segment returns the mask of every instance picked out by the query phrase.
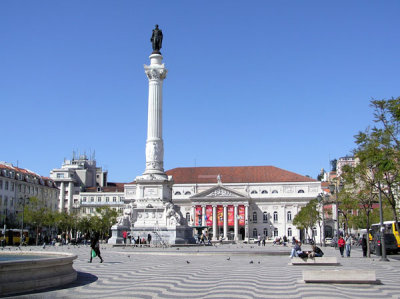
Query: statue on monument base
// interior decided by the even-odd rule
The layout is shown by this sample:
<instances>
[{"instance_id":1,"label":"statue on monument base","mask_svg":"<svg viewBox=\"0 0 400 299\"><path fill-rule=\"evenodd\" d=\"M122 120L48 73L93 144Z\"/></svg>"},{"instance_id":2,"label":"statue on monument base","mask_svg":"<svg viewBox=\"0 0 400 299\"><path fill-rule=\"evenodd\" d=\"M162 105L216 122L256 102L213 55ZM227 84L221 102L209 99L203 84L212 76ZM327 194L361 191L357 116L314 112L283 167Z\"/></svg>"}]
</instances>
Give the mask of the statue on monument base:
<instances>
[{"instance_id":1,"label":"statue on monument base","mask_svg":"<svg viewBox=\"0 0 400 299\"><path fill-rule=\"evenodd\" d=\"M132 204L127 204L123 212L122 216L117 217L117 223L112 226L111 229L112 233L112 237L108 240L108 244L123 244L124 240L123 236L123 232L126 231L130 232L131 228L131 217L133 209Z\"/></svg>"}]
</instances>

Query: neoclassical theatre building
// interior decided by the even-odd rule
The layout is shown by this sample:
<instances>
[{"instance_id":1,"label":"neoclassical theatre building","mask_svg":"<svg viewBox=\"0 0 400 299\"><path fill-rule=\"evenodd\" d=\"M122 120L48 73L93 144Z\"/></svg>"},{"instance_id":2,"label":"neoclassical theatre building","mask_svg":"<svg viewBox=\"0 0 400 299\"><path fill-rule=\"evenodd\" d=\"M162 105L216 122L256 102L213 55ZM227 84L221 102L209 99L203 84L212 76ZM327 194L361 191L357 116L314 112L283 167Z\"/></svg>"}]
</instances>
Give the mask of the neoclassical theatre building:
<instances>
[{"instance_id":1,"label":"neoclassical theatre building","mask_svg":"<svg viewBox=\"0 0 400 299\"><path fill-rule=\"evenodd\" d=\"M292 220L299 210L311 200L317 197L321 190L320 182L310 178L272 166L246 166L242 167L199 167L177 168L167 171L168 175L172 176L174 183L172 189L172 197L173 203L179 206L183 215L190 226L197 228L205 228L212 234L214 239L244 240L248 238L257 238L259 234L270 238L281 236L303 238L300 231L292 224Z\"/></svg>"},{"instance_id":2,"label":"neoclassical theatre building","mask_svg":"<svg viewBox=\"0 0 400 299\"><path fill-rule=\"evenodd\" d=\"M214 240L222 238L226 240L245 240L249 238L256 238L260 235L270 238L283 236L301 238L306 237L293 225L292 221L299 210L312 199L316 198L321 191L321 183L317 180L272 166L243 166L241 167L191 167L175 168L166 172L167 176L172 176L172 201L179 209L182 220L195 229L195 233L206 230L212 235ZM136 192L136 181L128 184L106 182L99 182L94 186L87 187L73 196L73 207L83 216L96 214L96 207L109 206L122 213L123 205L132 204L135 208ZM64 207L65 197L60 193L60 210ZM90 163L83 163L82 169L86 168L86 164L95 165L95 160ZM53 175L55 182L62 179ZM319 237L319 229L314 233Z\"/></svg>"}]
</instances>

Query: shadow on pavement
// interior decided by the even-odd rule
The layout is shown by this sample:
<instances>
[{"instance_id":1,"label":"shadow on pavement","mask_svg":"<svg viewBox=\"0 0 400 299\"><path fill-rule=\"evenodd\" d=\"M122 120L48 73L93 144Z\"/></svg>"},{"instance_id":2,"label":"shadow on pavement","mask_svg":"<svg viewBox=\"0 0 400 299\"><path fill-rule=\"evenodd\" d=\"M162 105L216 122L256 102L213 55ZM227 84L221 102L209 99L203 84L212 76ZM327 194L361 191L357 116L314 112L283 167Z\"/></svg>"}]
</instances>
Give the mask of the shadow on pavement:
<instances>
[{"instance_id":1,"label":"shadow on pavement","mask_svg":"<svg viewBox=\"0 0 400 299\"><path fill-rule=\"evenodd\" d=\"M92 274L84 272L81 272L77 271L77 277L76 281L73 282L60 287L48 288L40 290L28 292L10 294L3 297L9 297L22 296L29 299L29 295L38 294L54 291L59 290L66 289L83 286L90 284L98 280L98 277Z\"/></svg>"}]
</instances>

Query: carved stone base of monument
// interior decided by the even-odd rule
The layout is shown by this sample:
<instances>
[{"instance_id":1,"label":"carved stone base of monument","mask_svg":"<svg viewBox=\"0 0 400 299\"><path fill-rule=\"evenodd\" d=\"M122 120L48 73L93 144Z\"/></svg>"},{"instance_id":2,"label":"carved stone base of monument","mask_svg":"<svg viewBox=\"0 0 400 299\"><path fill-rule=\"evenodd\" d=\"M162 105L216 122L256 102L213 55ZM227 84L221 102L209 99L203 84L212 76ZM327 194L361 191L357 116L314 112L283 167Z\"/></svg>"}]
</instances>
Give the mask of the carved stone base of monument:
<instances>
[{"instance_id":1,"label":"carved stone base of monument","mask_svg":"<svg viewBox=\"0 0 400 299\"><path fill-rule=\"evenodd\" d=\"M108 244L123 244L124 242L123 237L122 235L124 231L130 232L131 230L131 222L132 206L131 204L127 204L123 212L123 215L118 217L117 220L118 222L114 225L111 228L112 233L112 237L108 240Z\"/></svg>"},{"instance_id":2,"label":"carved stone base of monument","mask_svg":"<svg viewBox=\"0 0 400 299\"><path fill-rule=\"evenodd\" d=\"M173 183L172 178L165 175L149 175L145 174L136 178L137 185L136 188L136 198L135 202L136 206L133 210L132 217L132 229L133 239L138 237L147 239L149 233L152 237L152 244L158 243L161 245L186 244L195 243L193 236L193 229L184 224L183 218L180 212L171 201L172 195L172 191L171 187Z\"/></svg>"},{"instance_id":3,"label":"carved stone base of monument","mask_svg":"<svg viewBox=\"0 0 400 299\"><path fill-rule=\"evenodd\" d=\"M185 226L176 226L178 227L170 228L164 227L160 227L156 230L151 229L148 227L134 227L132 232L135 239L139 236L141 240L144 237L147 243L147 239L149 233L152 238L151 245L157 245L161 246L164 245L187 244L194 244L197 242L193 236L193 232L192 228Z\"/></svg>"},{"instance_id":4,"label":"carved stone base of monument","mask_svg":"<svg viewBox=\"0 0 400 299\"><path fill-rule=\"evenodd\" d=\"M124 240L122 235L124 231L130 232L131 229L130 226L123 226L116 224L111 227L112 235L112 237L108 239L108 244L124 244Z\"/></svg>"}]
</instances>

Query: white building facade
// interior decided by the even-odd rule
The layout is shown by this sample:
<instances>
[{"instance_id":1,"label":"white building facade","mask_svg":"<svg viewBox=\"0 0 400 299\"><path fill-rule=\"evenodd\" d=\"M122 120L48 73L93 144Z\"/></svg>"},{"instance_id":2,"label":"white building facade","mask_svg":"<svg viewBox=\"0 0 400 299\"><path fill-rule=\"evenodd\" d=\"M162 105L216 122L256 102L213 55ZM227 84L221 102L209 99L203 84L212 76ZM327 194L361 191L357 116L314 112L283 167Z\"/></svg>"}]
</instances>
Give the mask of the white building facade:
<instances>
[{"instance_id":1,"label":"white building facade","mask_svg":"<svg viewBox=\"0 0 400 299\"><path fill-rule=\"evenodd\" d=\"M49 209L53 210L57 210L58 206L59 191L54 181L47 177L41 176L29 170L13 166L11 163L0 162L0 213L1 219L0 223L3 225L7 223L11 226L18 224L21 221L20 216L24 208L24 205L28 204L31 197L35 197L44 202Z\"/></svg>"},{"instance_id":2,"label":"white building facade","mask_svg":"<svg viewBox=\"0 0 400 299\"><path fill-rule=\"evenodd\" d=\"M110 183L105 187L97 187L87 188L85 192L80 192L78 201L75 200L74 207L80 216L91 216L96 215L96 209L102 207L109 207L122 214L124 206L124 184L118 183Z\"/></svg>"},{"instance_id":3,"label":"white building facade","mask_svg":"<svg viewBox=\"0 0 400 299\"><path fill-rule=\"evenodd\" d=\"M88 159L85 154L78 157L73 156L72 160L65 160L61 168L53 169L50 173L50 178L55 181L57 186L60 190L58 210L70 213L76 208L79 201L80 195L79 197L80 192L92 187L101 188L107 185L107 171L103 171L101 167L96 167L96 161L94 158Z\"/></svg>"},{"instance_id":4,"label":"white building facade","mask_svg":"<svg viewBox=\"0 0 400 299\"><path fill-rule=\"evenodd\" d=\"M305 235L293 225L292 221L299 210L311 200L316 198L321 191L321 183L313 179L271 166L250 166L246 167L210 167L178 168L167 171L167 175L172 175L173 181L173 202L177 205L189 225L195 228L203 228L212 234L214 240L220 239L240 241L260 236L270 238L281 237L285 236L289 238L304 239ZM315 229L315 235L319 236L319 230Z\"/></svg>"}]
</instances>

